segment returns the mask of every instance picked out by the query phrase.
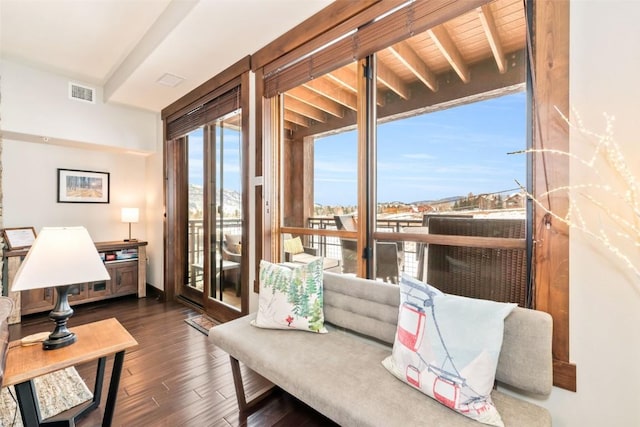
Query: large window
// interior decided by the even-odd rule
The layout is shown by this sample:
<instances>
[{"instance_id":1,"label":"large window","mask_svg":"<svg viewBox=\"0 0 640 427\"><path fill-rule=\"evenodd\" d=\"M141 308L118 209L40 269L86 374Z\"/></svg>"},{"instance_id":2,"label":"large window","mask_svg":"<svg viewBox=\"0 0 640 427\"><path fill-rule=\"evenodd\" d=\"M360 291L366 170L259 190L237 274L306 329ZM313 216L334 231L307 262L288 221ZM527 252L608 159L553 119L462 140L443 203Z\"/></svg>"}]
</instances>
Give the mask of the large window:
<instances>
[{"instance_id":1,"label":"large window","mask_svg":"<svg viewBox=\"0 0 640 427\"><path fill-rule=\"evenodd\" d=\"M526 98L524 90L523 50L525 27L522 5L513 11L509 29L498 28L507 35L513 58L509 73L495 61L480 18L475 10L384 48L358 62L350 62L291 88L280 95L284 113L281 122L284 137L277 148L282 162L282 247L287 259L307 259L288 252L287 240L300 238L309 253L325 257L326 269L397 283L403 273L429 281L450 293L529 304L525 237L526 227L525 192L516 182L526 184L526 155L508 154L526 150ZM512 241L494 241L470 248L463 237L517 239L517 249ZM433 234L459 237L455 244L427 244ZM482 291L477 293L469 283L483 281ZM449 92L449 97L433 102L434 94ZM337 230L345 233L322 234L314 230ZM471 90L471 70L479 80ZM512 271L507 271L504 264L517 262ZM446 63L451 56L459 56L458 63ZM459 76L451 70L463 66ZM466 46L473 39L474 49ZM505 2L494 3L503 9Z\"/></svg>"},{"instance_id":2,"label":"large window","mask_svg":"<svg viewBox=\"0 0 640 427\"><path fill-rule=\"evenodd\" d=\"M554 314L554 357L558 358L556 383L570 388L576 372L568 362L566 284L557 273L566 269L566 230L551 228L529 214L516 179L536 194L551 184L562 183L562 174L548 175L549 159L527 166L527 155L508 155L515 169L498 158L526 148L529 140L536 148L544 138L546 149L567 139L551 137L563 128L552 126L549 116L554 102L564 110L566 103L565 39L560 33L558 49L550 52L541 36L535 40L538 51L561 59L548 70L533 58L534 51L527 48L527 12L532 13L533 5L514 0L498 0L491 2L452 2L437 8L433 2L413 2L390 12L385 5L375 4L335 28L324 31L304 45L260 68L265 98L279 99L283 133L271 133L272 151L278 159L274 175L272 203L280 205L272 236L281 241L300 236L306 248L339 259L339 271L394 282L402 271L425 278L441 269L441 280L462 282L504 273L493 288L511 283L514 276L523 290L514 295L502 292L489 298L514 300L522 305L540 307ZM516 125L518 136L496 133L482 144L476 139L481 132L463 117L465 109L492 107L511 102L507 114L498 110L482 119L501 131ZM441 143L409 154L396 139L407 127L414 127L424 145ZM458 121L438 137L426 122L417 127L415 120L459 113ZM355 183L341 168L348 155L339 151L355 142L356 160L350 165L355 172ZM417 186L432 193L412 199L389 196ZM527 57L541 74L535 88L527 78ZM298 108L294 117L292 100L318 108L314 116ZM550 11L545 1L537 15L550 13L563 22L566 10ZM532 229L544 235L544 248L532 248ZM389 223L386 217L404 210L418 211ZM352 185L356 186L355 207L338 198L352 193ZM325 184L343 179L341 189L324 191ZM328 208L322 198L333 192L335 209ZM410 176L416 168L429 170L430 175ZM453 192L464 176L465 194ZM438 172L449 168L449 179L444 182ZM500 176L508 184L496 185L488 183ZM443 145L449 158L436 162L433 157L442 156ZM527 113L532 101L536 101L535 117ZM532 264L537 269L535 278L527 273ZM452 192L438 195L436 190L448 187ZM340 248L338 253L329 253L330 244ZM275 245L281 256L287 245ZM404 156L404 167L393 166ZM464 278L467 272L476 270L476 276ZM553 77L563 84L552 88ZM389 264L379 262L384 252ZM334 176L322 175L333 167ZM386 171L395 168L398 173L385 175ZM405 175L402 185L393 181ZM473 266L487 259L489 265ZM338 137L350 142L338 144ZM502 271L506 265L514 271Z\"/></svg>"}]
</instances>

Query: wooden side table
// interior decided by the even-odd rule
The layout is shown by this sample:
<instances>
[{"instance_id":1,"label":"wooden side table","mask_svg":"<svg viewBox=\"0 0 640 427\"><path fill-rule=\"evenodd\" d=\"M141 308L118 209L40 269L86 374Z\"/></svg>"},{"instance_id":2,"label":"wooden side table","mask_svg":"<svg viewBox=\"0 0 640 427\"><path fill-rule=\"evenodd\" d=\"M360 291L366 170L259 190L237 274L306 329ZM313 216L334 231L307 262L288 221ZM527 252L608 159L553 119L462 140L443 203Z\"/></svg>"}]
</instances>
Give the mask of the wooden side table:
<instances>
[{"instance_id":1,"label":"wooden side table","mask_svg":"<svg viewBox=\"0 0 640 427\"><path fill-rule=\"evenodd\" d=\"M110 426L112 422L123 363L125 350L137 346L137 342L115 318L109 319L69 328L77 335L77 342L72 345L54 350L43 350L42 345L21 346L19 341L11 341L7 356L3 387L14 384L24 426L28 427L44 425L40 419L32 378L73 366L97 360L98 364L93 399L88 406L83 407L68 423L73 426L75 418L97 407L100 403L106 360L107 356L114 355L114 363L103 418L102 426Z\"/></svg>"}]
</instances>

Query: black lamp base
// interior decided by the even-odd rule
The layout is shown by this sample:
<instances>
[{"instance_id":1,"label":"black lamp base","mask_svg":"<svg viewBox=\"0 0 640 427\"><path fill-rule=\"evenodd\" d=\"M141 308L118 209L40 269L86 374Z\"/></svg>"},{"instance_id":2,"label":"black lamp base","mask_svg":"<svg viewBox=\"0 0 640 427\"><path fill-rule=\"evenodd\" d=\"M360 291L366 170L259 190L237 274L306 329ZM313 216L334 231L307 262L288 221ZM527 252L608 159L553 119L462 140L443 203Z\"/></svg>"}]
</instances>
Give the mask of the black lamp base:
<instances>
[{"instance_id":1,"label":"black lamp base","mask_svg":"<svg viewBox=\"0 0 640 427\"><path fill-rule=\"evenodd\" d=\"M74 312L70 306L68 300L68 292L71 285L56 286L57 297L55 306L49 315L49 318L56 322L56 327L53 332L49 335L48 339L43 342L43 350L52 350L68 346L76 342L77 338L75 334L68 330L67 325L67 320Z\"/></svg>"},{"instance_id":2,"label":"black lamp base","mask_svg":"<svg viewBox=\"0 0 640 427\"><path fill-rule=\"evenodd\" d=\"M68 346L76 342L77 338L74 333L70 332L69 335L62 338L56 338L52 339L50 338L44 341L43 342L43 350L52 350Z\"/></svg>"}]
</instances>

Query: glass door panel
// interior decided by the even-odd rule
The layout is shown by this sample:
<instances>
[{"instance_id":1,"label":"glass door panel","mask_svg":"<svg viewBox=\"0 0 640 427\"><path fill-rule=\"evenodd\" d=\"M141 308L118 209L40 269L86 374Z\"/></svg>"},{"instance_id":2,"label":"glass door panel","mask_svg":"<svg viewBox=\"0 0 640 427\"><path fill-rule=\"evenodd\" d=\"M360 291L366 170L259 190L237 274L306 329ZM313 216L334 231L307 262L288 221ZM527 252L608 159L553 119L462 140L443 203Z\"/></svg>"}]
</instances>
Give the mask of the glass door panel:
<instances>
[{"instance_id":1,"label":"glass door panel","mask_svg":"<svg viewBox=\"0 0 640 427\"><path fill-rule=\"evenodd\" d=\"M357 64L354 62L287 91L282 95L284 136L280 149L282 167L281 188L281 215L283 227L297 229L349 231L354 236L330 236L310 232L300 233L285 231L281 237L281 252L284 258L299 262L310 257L305 255L325 257L325 270L356 274L357 246L354 227L358 208L358 135L356 128L357 90ZM303 248L304 253L290 253L291 247ZM291 245L292 238L297 244Z\"/></svg>"},{"instance_id":2,"label":"glass door panel","mask_svg":"<svg viewBox=\"0 0 640 427\"><path fill-rule=\"evenodd\" d=\"M203 299L204 287L205 255L204 198L204 160L205 156L204 129L200 127L186 135L185 139L186 163L186 190L187 194L186 203L186 222L184 226L187 232L186 247L187 255L186 259L185 278L182 288L182 294L189 299L200 303Z\"/></svg>"},{"instance_id":3,"label":"glass door panel","mask_svg":"<svg viewBox=\"0 0 640 427\"><path fill-rule=\"evenodd\" d=\"M243 220L242 201L242 143L241 112L238 110L217 120L208 127L211 141L210 172L210 208L211 252L210 257L211 271L208 289L208 304L222 303L233 310L241 310L241 275L243 258L242 241Z\"/></svg>"},{"instance_id":4,"label":"glass door panel","mask_svg":"<svg viewBox=\"0 0 640 427\"><path fill-rule=\"evenodd\" d=\"M241 274L243 259L242 240L244 223L242 205L242 146L241 111L237 110L189 133L185 138L186 175L185 196L186 261L184 280L181 289L182 296L204 307L207 312L218 318L229 318L230 314L214 315L219 310L236 313L241 312L242 280Z\"/></svg>"}]
</instances>

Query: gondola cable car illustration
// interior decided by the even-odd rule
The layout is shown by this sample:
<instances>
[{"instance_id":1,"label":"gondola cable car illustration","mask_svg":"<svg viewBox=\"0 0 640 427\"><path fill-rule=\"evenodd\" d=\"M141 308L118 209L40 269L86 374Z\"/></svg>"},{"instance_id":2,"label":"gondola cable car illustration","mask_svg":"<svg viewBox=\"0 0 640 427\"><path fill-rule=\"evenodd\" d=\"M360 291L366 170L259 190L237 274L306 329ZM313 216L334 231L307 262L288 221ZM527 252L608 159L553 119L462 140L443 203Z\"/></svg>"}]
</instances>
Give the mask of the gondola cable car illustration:
<instances>
[{"instance_id":1,"label":"gondola cable car illustration","mask_svg":"<svg viewBox=\"0 0 640 427\"><path fill-rule=\"evenodd\" d=\"M468 386L465 378L461 376L448 349L441 332L436 318L433 297L438 294L427 290L427 297L423 299L413 295L410 290L406 295L405 301L401 306L398 321L398 338L402 345L416 353L427 370L435 376L432 388L433 397L446 406L468 412L474 409L477 413L484 411L485 403L475 406L473 398L465 400L465 404L461 405L460 400L463 386L478 396L480 395ZM425 331L427 319L426 308L430 308L432 321L445 354L441 367L436 366L424 360L417 350L420 348ZM413 365L408 365L405 374L408 383L421 389L421 374L423 370ZM412 283L406 284L422 292L425 290ZM451 371L444 368L446 364L450 365Z\"/></svg>"}]
</instances>

